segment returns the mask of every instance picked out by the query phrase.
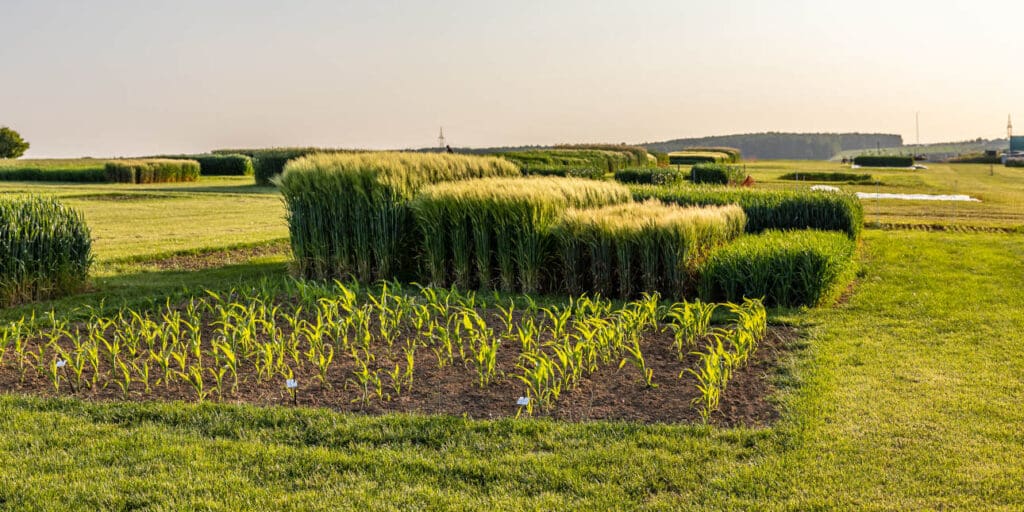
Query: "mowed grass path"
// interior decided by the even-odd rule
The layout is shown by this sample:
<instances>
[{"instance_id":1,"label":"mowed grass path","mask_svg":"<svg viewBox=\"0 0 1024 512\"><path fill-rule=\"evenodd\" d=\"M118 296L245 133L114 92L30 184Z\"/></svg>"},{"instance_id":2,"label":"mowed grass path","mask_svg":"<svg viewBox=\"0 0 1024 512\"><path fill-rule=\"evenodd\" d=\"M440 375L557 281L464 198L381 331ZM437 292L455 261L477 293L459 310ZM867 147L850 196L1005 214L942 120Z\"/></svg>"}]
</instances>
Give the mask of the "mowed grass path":
<instances>
[{"instance_id":1,"label":"mowed grass path","mask_svg":"<svg viewBox=\"0 0 1024 512\"><path fill-rule=\"evenodd\" d=\"M253 244L286 238L288 234L283 201L274 188L252 186L252 177L212 177L192 183L142 185L102 184L0 183L0 193L26 193L52 195L62 198L66 204L82 211L94 237L93 249L98 263L127 259L143 259L165 254Z\"/></svg>"},{"instance_id":2,"label":"mowed grass path","mask_svg":"<svg viewBox=\"0 0 1024 512\"><path fill-rule=\"evenodd\" d=\"M817 323L808 353L796 371L805 382L787 402L790 411L780 430L790 434L793 448L767 456L763 463L735 471L730 489L740 502L759 509L762 497L780 508L844 508L904 510L940 509L1011 510L1024 509L1024 377L1024 237L1009 235L956 235L899 231L867 233L866 274L850 302L836 309L813 311L811 321Z\"/></svg>"},{"instance_id":3,"label":"mowed grass path","mask_svg":"<svg viewBox=\"0 0 1024 512\"><path fill-rule=\"evenodd\" d=\"M1012 235L869 231L865 236L865 274L847 303L794 318L808 325L809 337L780 377L784 419L770 430L708 429L692 426L642 426L612 423L572 424L530 420L470 421L459 418L396 416L374 418L312 410L185 404L103 404L0 396L0 509L92 510L133 508L242 510L423 509L664 509L937 509L1018 510L1024 507L1024 406L1024 269L1024 238Z\"/></svg>"}]
</instances>

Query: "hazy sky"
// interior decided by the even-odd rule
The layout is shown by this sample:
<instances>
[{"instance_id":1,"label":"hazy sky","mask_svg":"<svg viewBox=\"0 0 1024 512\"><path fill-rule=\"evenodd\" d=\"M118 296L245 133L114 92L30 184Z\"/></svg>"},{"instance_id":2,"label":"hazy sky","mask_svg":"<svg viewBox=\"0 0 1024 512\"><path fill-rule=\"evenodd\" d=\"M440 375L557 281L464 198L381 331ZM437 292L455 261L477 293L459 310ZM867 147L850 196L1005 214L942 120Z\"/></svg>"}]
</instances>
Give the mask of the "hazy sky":
<instances>
[{"instance_id":1,"label":"hazy sky","mask_svg":"<svg viewBox=\"0 0 1024 512\"><path fill-rule=\"evenodd\" d=\"M219 147L304 145L376 148L422 147L435 144L439 125L456 146L539 144L566 142L640 142L692 136L764 131L876 131L897 133L914 142L914 113L920 110L922 142L1005 136L1006 114L1016 112L1024 134L1024 46L1015 25L1024 19L1024 1L805 1L707 0L699 1L489 1L170 0L0 0L0 125L10 125L33 144L28 156L112 156L201 151Z\"/></svg>"}]
</instances>

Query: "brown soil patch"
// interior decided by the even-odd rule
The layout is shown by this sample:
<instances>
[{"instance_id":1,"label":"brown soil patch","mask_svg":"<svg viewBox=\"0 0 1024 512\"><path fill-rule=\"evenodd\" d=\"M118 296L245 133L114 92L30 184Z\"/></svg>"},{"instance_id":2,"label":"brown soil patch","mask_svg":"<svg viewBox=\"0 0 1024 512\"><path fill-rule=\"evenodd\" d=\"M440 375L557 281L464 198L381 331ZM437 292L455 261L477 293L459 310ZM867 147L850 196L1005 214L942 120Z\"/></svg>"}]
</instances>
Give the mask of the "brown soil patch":
<instances>
[{"instance_id":1,"label":"brown soil patch","mask_svg":"<svg viewBox=\"0 0 1024 512\"><path fill-rule=\"evenodd\" d=\"M454 365L439 368L437 358L429 348L419 348L416 353L413 386L396 393L383 373L405 358L400 350L401 342L396 342L391 356L380 346L376 364L386 384L384 400L374 397L366 404L359 399L362 393L352 378L355 364L347 354L338 350L328 375L329 387L322 389L311 364L294 365L299 386L295 401L297 405L373 414L396 412L460 415L481 419L515 416L519 410L515 401L523 394L524 386L514 375L519 346L505 341L499 350L499 374L485 389L479 386L476 372L456 358ZM698 395L695 378L683 370L695 366L695 355L679 362L672 346L670 333L652 333L645 336L641 346L657 387L647 388L641 380L639 372L628 363L620 369L617 361L610 362L582 381L576 390L563 394L551 411L534 415L570 421L621 420L649 423L695 423L701 420L691 401ZM794 328L772 326L747 367L737 370L722 398L720 410L713 415L713 423L725 426L765 426L776 420L779 414L769 398L773 392L772 375L782 355L799 336ZM68 383L63 381L57 393L43 368L38 372L31 366L21 373L10 350L0 366L0 392L32 394L46 396L76 396L84 399L117 401L170 400L196 401L192 387L176 379L169 386L155 383L162 374L158 368L151 368L151 390L146 392L141 381L132 382L127 398L114 380L120 373L106 371L109 363L101 362L101 375L95 388L72 392ZM263 405L292 405L292 398L285 389L283 377L275 376L272 381L258 381L252 364L244 362L239 371L239 388L234 394L229 391L229 379L225 379L223 396L213 396L208 400ZM212 386L212 378L207 375L207 386Z\"/></svg>"},{"instance_id":2,"label":"brown soil patch","mask_svg":"<svg viewBox=\"0 0 1024 512\"><path fill-rule=\"evenodd\" d=\"M146 265L155 267L162 271L193 271L217 268L225 266L244 263L254 258L273 256L290 255L290 247L287 242L252 247L237 248L190 254L181 254L146 262Z\"/></svg>"}]
</instances>

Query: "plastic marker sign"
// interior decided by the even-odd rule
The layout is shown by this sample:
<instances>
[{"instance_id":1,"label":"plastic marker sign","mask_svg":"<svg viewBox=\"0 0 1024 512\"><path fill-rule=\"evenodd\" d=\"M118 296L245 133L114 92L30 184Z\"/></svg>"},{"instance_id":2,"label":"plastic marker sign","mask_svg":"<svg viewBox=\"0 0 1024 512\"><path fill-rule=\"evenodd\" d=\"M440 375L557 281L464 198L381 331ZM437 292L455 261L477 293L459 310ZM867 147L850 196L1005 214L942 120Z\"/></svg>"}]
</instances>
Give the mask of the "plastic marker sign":
<instances>
[{"instance_id":1,"label":"plastic marker sign","mask_svg":"<svg viewBox=\"0 0 1024 512\"><path fill-rule=\"evenodd\" d=\"M529 405L530 401L530 397L519 397L516 402L518 406L525 406Z\"/></svg>"},{"instance_id":2,"label":"plastic marker sign","mask_svg":"<svg viewBox=\"0 0 1024 512\"><path fill-rule=\"evenodd\" d=\"M63 368L66 366L67 362L66 360L61 359L56 362L56 368Z\"/></svg>"},{"instance_id":3,"label":"plastic marker sign","mask_svg":"<svg viewBox=\"0 0 1024 512\"><path fill-rule=\"evenodd\" d=\"M298 384L297 385L297 380L293 379L287 379L286 382L286 387L289 389L293 389L297 388Z\"/></svg>"}]
</instances>

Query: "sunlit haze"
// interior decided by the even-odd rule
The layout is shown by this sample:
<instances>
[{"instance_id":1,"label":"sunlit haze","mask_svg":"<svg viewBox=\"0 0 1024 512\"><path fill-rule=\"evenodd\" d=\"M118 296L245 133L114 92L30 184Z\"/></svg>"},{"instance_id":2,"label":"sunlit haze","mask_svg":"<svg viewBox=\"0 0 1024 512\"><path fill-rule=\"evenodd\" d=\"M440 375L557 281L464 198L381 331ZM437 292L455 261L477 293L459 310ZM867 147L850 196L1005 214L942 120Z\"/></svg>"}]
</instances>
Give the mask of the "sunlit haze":
<instances>
[{"instance_id":1,"label":"sunlit haze","mask_svg":"<svg viewBox=\"0 0 1024 512\"><path fill-rule=\"evenodd\" d=\"M17 129L32 145L28 157L114 156L203 151L218 147L315 146L377 148L406 148L432 146L442 125L452 146L486 146L583 142L643 142L693 136L769 131L812 132L865 131L902 134L907 144L915 141L915 112L920 112L922 142L1004 137L1007 113L1018 113L1024 128L1024 69L1019 31L1005 20L1024 20L1024 2L743 1L688 2L534 1L508 2L450 1L109 1L0 0L0 66L0 124Z\"/></svg>"}]
</instances>

